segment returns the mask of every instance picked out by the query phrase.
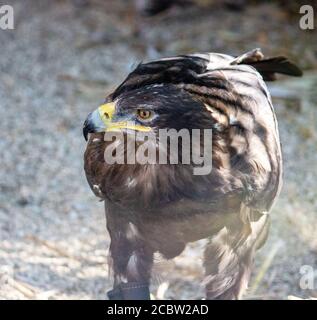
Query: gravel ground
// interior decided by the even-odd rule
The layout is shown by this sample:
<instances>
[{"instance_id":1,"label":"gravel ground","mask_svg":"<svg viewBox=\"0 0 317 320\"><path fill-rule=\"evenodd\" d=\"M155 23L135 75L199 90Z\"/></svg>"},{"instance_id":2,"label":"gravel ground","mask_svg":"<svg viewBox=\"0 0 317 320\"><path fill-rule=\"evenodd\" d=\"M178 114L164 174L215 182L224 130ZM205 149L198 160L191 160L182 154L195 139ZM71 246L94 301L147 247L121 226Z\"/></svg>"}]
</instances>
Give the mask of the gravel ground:
<instances>
[{"instance_id":1,"label":"gravel ground","mask_svg":"<svg viewBox=\"0 0 317 320\"><path fill-rule=\"evenodd\" d=\"M266 54L286 54L296 59L302 67L310 70L303 79L279 81L271 87L279 119L285 160L285 184L280 198L272 213L273 221L269 241L258 255L248 298L271 299L284 299L291 295L303 297L317 296L317 290L302 290L299 286L301 265L309 265L317 270L317 166L316 94L317 76L315 71L317 66L316 31L301 31L298 27L298 17L288 17L285 12L269 5L249 8L243 12L228 12L221 8L200 8L176 9L152 19L133 19L133 9L124 1L89 1L90 5L84 6L85 1L47 1L28 0L24 1L5 1L14 6L16 28L12 31L0 31L1 52L0 63L0 97L1 138L0 195L0 299L104 299L111 284L106 263L106 258L109 241L104 219L103 204L94 197L85 180L83 169L83 155L85 144L81 131L83 121L88 113L96 107L107 93L141 60L172 54L196 51L213 51L237 53L260 46ZM199 283L201 278L199 254L202 243L191 244L179 258L168 262L157 259L152 290L156 298L202 298L203 291Z\"/></svg>"}]
</instances>

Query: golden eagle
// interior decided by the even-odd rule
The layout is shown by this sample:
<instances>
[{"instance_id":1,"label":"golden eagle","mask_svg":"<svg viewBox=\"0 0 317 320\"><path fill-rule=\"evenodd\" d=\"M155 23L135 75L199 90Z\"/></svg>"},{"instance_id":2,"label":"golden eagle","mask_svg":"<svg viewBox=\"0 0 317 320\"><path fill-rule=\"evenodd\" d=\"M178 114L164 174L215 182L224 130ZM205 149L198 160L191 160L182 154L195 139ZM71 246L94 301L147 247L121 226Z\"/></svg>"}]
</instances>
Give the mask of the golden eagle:
<instances>
[{"instance_id":1,"label":"golden eagle","mask_svg":"<svg viewBox=\"0 0 317 320\"><path fill-rule=\"evenodd\" d=\"M246 288L249 280L251 267L255 252L266 240L269 224L269 212L281 188L282 161L278 127L270 95L263 80L274 80L276 73L298 76L302 74L300 69L284 57L265 58L258 48L237 57L215 53L203 53L177 56L139 64L105 101L102 105L87 117L83 130L85 138L89 137L84 159L86 177L93 192L105 202L107 225L111 240L110 247L111 264L114 275L114 287L108 294L110 299L149 299L149 286L154 253L158 252L168 260L180 254L188 243L203 239L208 240L204 252L206 299L238 299ZM115 142L104 139L105 132L122 132L121 141L126 149L129 136L136 132L152 132L157 139L153 146L160 152L159 131L163 129L187 130L212 128L212 170L207 174L193 174L193 163L108 163L105 159L106 147Z\"/></svg>"}]
</instances>

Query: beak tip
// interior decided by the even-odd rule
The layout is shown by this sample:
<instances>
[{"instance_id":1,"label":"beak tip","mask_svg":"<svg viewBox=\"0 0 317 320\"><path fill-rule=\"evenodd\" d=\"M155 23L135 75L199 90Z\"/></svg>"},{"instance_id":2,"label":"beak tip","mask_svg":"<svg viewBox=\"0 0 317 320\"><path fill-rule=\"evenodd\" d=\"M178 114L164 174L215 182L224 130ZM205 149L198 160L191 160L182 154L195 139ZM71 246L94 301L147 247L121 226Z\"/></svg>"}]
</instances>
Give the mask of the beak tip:
<instances>
[{"instance_id":1,"label":"beak tip","mask_svg":"<svg viewBox=\"0 0 317 320\"><path fill-rule=\"evenodd\" d=\"M88 141L88 133L84 128L83 130L83 134L85 141Z\"/></svg>"},{"instance_id":2,"label":"beak tip","mask_svg":"<svg viewBox=\"0 0 317 320\"><path fill-rule=\"evenodd\" d=\"M86 141L88 141L89 135L89 133L102 132L104 128L105 125L103 121L100 116L98 109L89 114L83 125L83 135Z\"/></svg>"},{"instance_id":3,"label":"beak tip","mask_svg":"<svg viewBox=\"0 0 317 320\"><path fill-rule=\"evenodd\" d=\"M89 123L88 125L87 119L84 123L83 128L83 135L86 141L88 141L89 127Z\"/></svg>"}]
</instances>

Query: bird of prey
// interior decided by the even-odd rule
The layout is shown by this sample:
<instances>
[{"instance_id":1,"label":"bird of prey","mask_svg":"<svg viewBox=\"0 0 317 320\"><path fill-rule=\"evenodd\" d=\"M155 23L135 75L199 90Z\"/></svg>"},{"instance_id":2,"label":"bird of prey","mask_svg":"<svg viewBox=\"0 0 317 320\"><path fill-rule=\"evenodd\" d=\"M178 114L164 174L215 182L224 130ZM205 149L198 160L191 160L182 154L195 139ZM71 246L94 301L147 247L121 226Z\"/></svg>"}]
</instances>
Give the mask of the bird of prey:
<instances>
[{"instance_id":1,"label":"bird of prey","mask_svg":"<svg viewBox=\"0 0 317 320\"><path fill-rule=\"evenodd\" d=\"M176 56L139 64L117 88L107 97L101 106L89 114L84 124L83 133L88 142L84 157L84 168L89 185L96 196L104 200L107 224L111 240L110 247L110 261L114 279L113 289L107 293L110 299L150 299L149 288L154 254L158 253L166 259L171 259L181 254L187 244L203 239L207 242L203 254L204 282L207 299L239 299L247 287L255 252L266 240L270 223L269 212L281 189L282 163L278 126L270 95L263 80L274 80L277 73L301 77L302 72L297 66L284 57L265 58L258 48L237 57L215 53L201 53ZM193 163L108 163L105 158L105 151L113 141L105 140L105 134L122 132L121 141L126 149L128 137L137 132L149 131L156 137L155 148L160 151L159 132L163 129L212 129L212 170L206 174L193 174Z\"/></svg>"}]
</instances>

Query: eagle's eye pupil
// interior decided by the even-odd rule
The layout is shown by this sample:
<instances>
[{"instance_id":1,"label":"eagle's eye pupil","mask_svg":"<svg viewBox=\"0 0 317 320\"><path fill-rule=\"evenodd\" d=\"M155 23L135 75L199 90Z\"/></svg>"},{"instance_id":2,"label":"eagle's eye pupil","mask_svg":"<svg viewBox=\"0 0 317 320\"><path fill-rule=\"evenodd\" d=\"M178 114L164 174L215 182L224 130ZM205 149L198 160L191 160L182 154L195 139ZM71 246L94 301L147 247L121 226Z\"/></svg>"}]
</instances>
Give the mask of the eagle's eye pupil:
<instances>
[{"instance_id":1,"label":"eagle's eye pupil","mask_svg":"<svg viewBox=\"0 0 317 320\"><path fill-rule=\"evenodd\" d=\"M145 119L149 119L151 116L151 111L139 109L137 111L139 117L144 120Z\"/></svg>"}]
</instances>

